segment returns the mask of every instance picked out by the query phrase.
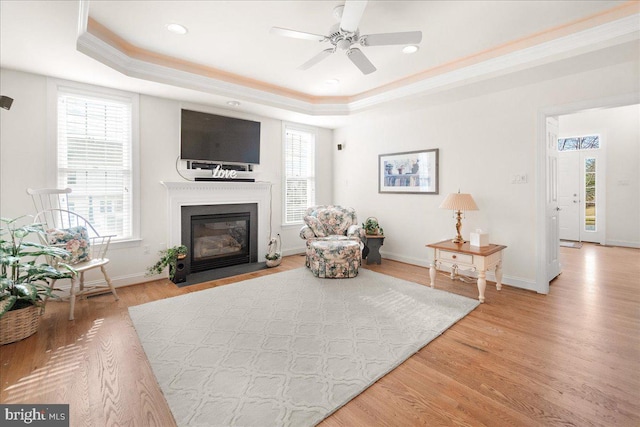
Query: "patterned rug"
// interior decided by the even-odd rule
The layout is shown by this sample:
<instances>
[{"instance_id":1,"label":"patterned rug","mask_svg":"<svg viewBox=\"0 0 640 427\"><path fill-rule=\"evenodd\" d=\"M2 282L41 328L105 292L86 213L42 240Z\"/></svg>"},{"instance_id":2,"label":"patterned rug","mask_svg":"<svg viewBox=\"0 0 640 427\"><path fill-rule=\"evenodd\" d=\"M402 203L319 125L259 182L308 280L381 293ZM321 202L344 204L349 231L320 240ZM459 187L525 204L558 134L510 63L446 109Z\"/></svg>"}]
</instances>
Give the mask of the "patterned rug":
<instances>
[{"instance_id":1,"label":"patterned rug","mask_svg":"<svg viewBox=\"0 0 640 427\"><path fill-rule=\"evenodd\" d=\"M130 315L159 384L179 426L314 426L400 364L475 308L479 301L363 269L355 279L318 279L307 269L301 268L128 308Z\"/></svg>"}]
</instances>

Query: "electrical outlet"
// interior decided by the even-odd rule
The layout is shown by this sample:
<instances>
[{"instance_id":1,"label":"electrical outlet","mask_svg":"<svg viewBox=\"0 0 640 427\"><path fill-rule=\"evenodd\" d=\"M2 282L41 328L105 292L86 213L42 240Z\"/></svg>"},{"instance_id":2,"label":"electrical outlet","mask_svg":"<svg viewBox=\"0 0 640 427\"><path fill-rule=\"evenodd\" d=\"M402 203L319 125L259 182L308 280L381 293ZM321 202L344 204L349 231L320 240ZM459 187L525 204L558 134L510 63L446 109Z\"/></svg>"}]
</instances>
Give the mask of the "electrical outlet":
<instances>
[{"instance_id":1,"label":"electrical outlet","mask_svg":"<svg viewBox=\"0 0 640 427\"><path fill-rule=\"evenodd\" d=\"M149 245L145 245L144 247L143 245L143 253L146 254L150 254L150 247Z\"/></svg>"}]
</instances>

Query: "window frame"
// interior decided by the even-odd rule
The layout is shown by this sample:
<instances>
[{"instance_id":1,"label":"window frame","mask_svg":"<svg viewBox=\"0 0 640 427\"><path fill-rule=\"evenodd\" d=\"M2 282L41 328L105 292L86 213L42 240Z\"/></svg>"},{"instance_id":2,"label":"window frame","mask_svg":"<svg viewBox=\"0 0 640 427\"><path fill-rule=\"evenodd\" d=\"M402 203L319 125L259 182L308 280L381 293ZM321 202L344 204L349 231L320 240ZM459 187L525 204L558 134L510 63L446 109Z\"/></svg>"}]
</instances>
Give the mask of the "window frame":
<instances>
[{"instance_id":1,"label":"window frame","mask_svg":"<svg viewBox=\"0 0 640 427\"><path fill-rule=\"evenodd\" d=\"M282 186L282 204L281 227L292 227L304 224L304 219L293 222L287 222L287 204L286 195L287 173L287 158L286 149L287 147L286 134L288 130L307 133L311 134L313 138L312 145L312 149L313 153L310 162L312 169L311 176L307 176L307 180L311 179L313 183L311 191L313 199L308 206L312 206L316 204L317 186L317 155L316 157L317 149L318 132L316 128L295 123L283 122L282 127Z\"/></svg>"},{"instance_id":2,"label":"window frame","mask_svg":"<svg viewBox=\"0 0 640 427\"><path fill-rule=\"evenodd\" d=\"M51 188L58 188L58 97L61 92L65 93L116 101L131 103L131 236L123 238L115 238L111 240L111 247L128 247L139 246L141 241L140 226L140 136L139 95L135 93L106 88L92 85L51 78L47 78L47 121L48 125L47 140L49 141L47 153L48 157L47 166L47 186Z\"/></svg>"},{"instance_id":3,"label":"window frame","mask_svg":"<svg viewBox=\"0 0 640 427\"><path fill-rule=\"evenodd\" d=\"M586 151L597 150L601 148L602 140L600 133L592 133L583 135L558 138L557 146L558 152L579 151ZM573 139L577 140L577 144L576 148L568 149L562 149L559 145L561 141L573 140ZM598 142L598 147L582 147L583 140L588 138L597 138Z\"/></svg>"}]
</instances>

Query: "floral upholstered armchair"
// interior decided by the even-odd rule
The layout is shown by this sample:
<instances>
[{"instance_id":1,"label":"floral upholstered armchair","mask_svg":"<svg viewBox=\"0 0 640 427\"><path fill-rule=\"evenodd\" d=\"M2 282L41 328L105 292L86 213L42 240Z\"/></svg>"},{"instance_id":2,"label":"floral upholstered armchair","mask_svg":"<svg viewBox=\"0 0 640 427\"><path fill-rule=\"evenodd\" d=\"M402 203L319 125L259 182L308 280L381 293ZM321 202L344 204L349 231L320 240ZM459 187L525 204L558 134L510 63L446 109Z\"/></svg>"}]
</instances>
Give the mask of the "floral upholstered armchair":
<instances>
[{"instance_id":1,"label":"floral upholstered armchair","mask_svg":"<svg viewBox=\"0 0 640 427\"><path fill-rule=\"evenodd\" d=\"M365 231L358 224L356 213L354 209L331 205L321 205L308 208L305 214L304 220L305 224L300 231L300 237L306 241L306 266L310 266L311 243L319 240L336 241L336 250L340 245L339 241L357 241L362 249L365 236Z\"/></svg>"}]
</instances>

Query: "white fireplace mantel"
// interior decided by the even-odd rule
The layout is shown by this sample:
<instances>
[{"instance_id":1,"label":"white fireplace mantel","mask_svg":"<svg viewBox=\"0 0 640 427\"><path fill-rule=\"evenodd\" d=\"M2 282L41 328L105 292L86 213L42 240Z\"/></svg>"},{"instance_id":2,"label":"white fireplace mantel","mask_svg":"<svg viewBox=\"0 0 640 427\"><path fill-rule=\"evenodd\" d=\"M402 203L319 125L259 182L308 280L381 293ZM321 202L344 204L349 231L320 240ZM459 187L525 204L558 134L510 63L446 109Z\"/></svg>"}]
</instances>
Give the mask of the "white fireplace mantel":
<instances>
[{"instance_id":1,"label":"white fireplace mantel","mask_svg":"<svg viewBox=\"0 0 640 427\"><path fill-rule=\"evenodd\" d=\"M258 210L258 260L260 261L267 252L270 224L271 182L213 182L209 181L195 182L191 181L179 182L169 182L161 181L168 193L168 247L181 245L181 207L185 206L256 203Z\"/></svg>"}]
</instances>

